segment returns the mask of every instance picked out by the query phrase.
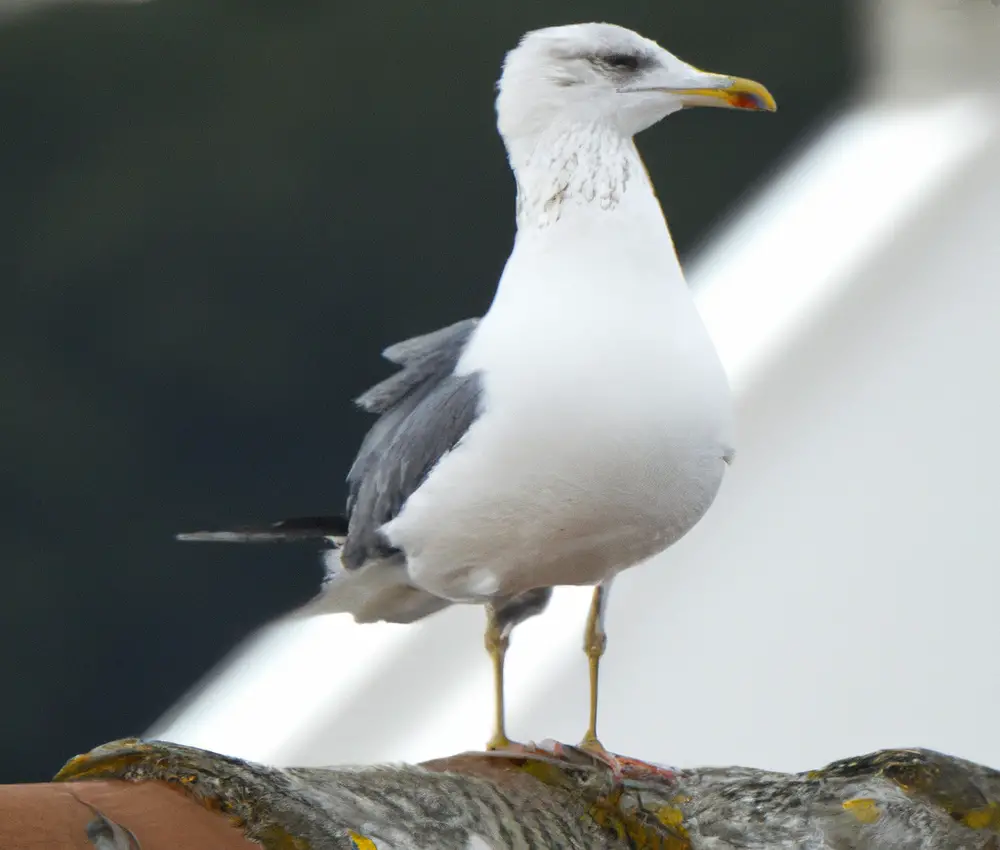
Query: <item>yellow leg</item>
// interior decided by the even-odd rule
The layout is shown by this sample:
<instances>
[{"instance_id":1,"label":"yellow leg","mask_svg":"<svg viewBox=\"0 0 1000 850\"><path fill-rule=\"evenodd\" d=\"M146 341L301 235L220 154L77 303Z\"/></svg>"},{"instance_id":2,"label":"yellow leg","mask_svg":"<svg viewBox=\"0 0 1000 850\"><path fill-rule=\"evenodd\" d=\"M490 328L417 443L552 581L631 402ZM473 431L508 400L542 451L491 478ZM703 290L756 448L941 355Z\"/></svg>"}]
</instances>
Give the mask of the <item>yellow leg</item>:
<instances>
[{"instance_id":1,"label":"yellow leg","mask_svg":"<svg viewBox=\"0 0 1000 850\"><path fill-rule=\"evenodd\" d=\"M585 749L601 753L606 752L597 735L597 721L599 682L599 664L607 645L607 637L603 627L604 615L610 582L596 586L594 592L584 634L584 650L588 658L589 667L590 689L589 724L580 746Z\"/></svg>"},{"instance_id":2,"label":"yellow leg","mask_svg":"<svg viewBox=\"0 0 1000 850\"><path fill-rule=\"evenodd\" d=\"M487 745L488 750L504 749L511 746L511 742L507 737L505 731L504 692L504 662L509 643L509 634L505 634L498 621L495 608L491 605L486 604L487 622L484 643L492 661L494 681L494 728L493 733Z\"/></svg>"}]
</instances>

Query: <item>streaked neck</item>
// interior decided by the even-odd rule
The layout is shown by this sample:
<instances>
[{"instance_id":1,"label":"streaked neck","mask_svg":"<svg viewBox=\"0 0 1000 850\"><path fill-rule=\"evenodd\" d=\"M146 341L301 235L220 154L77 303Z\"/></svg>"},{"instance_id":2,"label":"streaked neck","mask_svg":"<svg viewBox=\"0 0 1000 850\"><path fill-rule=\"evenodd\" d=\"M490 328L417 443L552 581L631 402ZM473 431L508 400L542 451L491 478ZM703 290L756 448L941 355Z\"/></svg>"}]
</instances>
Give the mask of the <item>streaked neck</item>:
<instances>
[{"instance_id":1,"label":"streaked neck","mask_svg":"<svg viewBox=\"0 0 1000 850\"><path fill-rule=\"evenodd\" d=\"M652 196L652 188L633 140L610 126L598 123L551 124L539 137L528 140L507 140L508 154L517 185L517 222L519 231L547 228L580 211L591 214L615 212L627 200L637 200L637 195Z\"/></svg>"},{"instance_id":2,"label":"streaked neck","mask_svg":"<svg viewBox=\"0 0 1000 850\"><path fill-rule=\"evenodd\" d=\"M518 181L518 231L490 312L519 311L526 302L537 315L544 313L546 321L588 301L594 311L622 309L624 303L631 310L663 309L664 299L691 300L664 216L632 139L590 124L552 132L548 138L528 149L512 149L510 158Z\"/></svg>"}]
</instances>

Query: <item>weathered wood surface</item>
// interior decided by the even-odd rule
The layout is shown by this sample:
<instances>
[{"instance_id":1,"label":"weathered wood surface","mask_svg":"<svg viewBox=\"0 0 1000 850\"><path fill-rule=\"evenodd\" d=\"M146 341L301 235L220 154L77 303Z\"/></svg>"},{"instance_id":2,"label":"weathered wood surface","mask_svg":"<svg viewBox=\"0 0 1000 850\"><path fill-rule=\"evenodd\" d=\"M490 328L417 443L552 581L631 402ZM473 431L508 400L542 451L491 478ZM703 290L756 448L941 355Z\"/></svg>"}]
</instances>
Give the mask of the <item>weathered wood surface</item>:
<instances>
[{"instance_id":1,"label":"weathered wood surface","mask_svg":"<svg viewBox=\"0 0 1000 850\"><path fill-rule=\"evenodd\" d=\"M517 758L468 753L420 765L281 769L262 766L167 742L116 741L70 761L57 776L57 782L92 779L166 783L219 813L264 847L318 850L532 850L658 848L673 850L968 850L1000 850L1000 772L928 750L891 750L849 759L803 774L784 774L739 767L672 770L645 769L639 762L621 778L572 748L558 758L541 753ZM142 844L142 829L123 822Z\"/></svg>"}]
</instances>

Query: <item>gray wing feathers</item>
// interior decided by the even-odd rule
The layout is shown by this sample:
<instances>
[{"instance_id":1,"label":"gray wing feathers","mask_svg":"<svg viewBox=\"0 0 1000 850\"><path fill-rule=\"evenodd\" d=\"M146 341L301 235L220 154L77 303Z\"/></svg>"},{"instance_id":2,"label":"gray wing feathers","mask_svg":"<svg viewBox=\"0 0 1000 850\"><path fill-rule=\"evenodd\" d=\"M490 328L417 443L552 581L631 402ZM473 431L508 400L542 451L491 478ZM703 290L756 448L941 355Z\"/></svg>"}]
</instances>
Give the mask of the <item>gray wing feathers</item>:
<instances>
[{"instance_id":1,"label":"gray wing feathers","mask_svg":"<svg viewBox=\"0 0 1000 850\"><path fill-rule=\"evenodd\" d=\"M263 542L326 539L336 546L324 555L328 574L321 593L298 612L301 617L321 613L350 612L358 622L386 621L404 623L416 621L452 604L409 583L404 553L395 550L380 534L380 528L394 517L442 457L456 446L478 416L482 385L478 375L457 376L454 370L479 320L469 319L426 335L403 341L384 350L384 357L402 368L357 398L358 406L379 416L367 434L349 473L348 521L338 517L300 517L262 526L245 526L219 532L197 532L179 536L183 539L246 542ZM540 588L509 599L495 600L501 627L507 634L519 623L543 611L551 595L551 588Z\"/></svg>"},{"instance_id":2,"label":"gray wing feathers","mask_svg":"<svg viewBox=\"0 0 1000 850\"><path fill-rule=\"evenodd\" d=\"M469 318L429 333L413 337L394 344L383 350L383 357L392 363L403 366L411 366L429 359L456 357L465 346L473 331L479 322L479 318Z\"/></svg>"},{"instance_id":3,"label":"gray wing feathers","mask_svg":"<svg viewBox=\"0 0 1000 850\"><path fill-rule=\"evenodd\" d=\"M349 492L349 532L340 557L348 569L358 568L369 559L389 556L395 551L379 533L380 527L396 516L406 499L419 487L435 464L460 441L477 416L481 391L478 375L455 376L455 367L478 321L472 318L427 335L407 340L386 349L385 357L403 368L365 393L356 401L365 410L381 414L364 440L348 476Z\"/></svg>"},{"instance_id":4,"label":"gray wing feathers","mask_svg":"<svg viewBox=\"0 0 1000 850\"><path fill-rule=\"evenodd\" d=\"M356 399L356 403L367 412L385 414L429 380L439 379L452 374L462 351L478 323L478 319L468 319L425 335L412 338L390 346L383 351L383 355L388 361L403 367L400 371L377 384Z\"/></svg>"}]
</instances>

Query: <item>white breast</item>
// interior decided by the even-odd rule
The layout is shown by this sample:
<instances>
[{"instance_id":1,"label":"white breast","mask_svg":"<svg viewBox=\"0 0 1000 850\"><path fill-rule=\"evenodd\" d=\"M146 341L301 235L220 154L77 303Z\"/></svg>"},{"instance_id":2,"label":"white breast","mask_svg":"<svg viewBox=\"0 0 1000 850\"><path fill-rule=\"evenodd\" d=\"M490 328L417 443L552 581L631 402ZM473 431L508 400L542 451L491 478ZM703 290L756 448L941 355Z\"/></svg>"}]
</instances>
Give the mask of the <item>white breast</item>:
<instances>
[{"instance_id":1,"label":"white breast","mask_svg":"<svg viewBox=\"0 0 1000 850\"><path fill-rule=\"evenodd\" d=\"M460 363L459 371L480 373L484 384L483 412L457 448L443 459L384 531L392 543L406 553L411 580L428 591L458 601L475 601L549 585L596 583L661 551L685 534L702 516L716 495L731 448L731 410L727 379L686 286L653 193L631 191L613 212L593 206L573 209L557 225L521 231L491 309L483 319Z\"/></svg>"}]
</instances>

